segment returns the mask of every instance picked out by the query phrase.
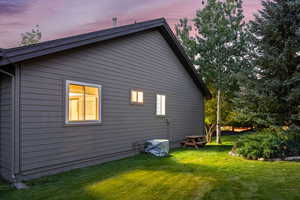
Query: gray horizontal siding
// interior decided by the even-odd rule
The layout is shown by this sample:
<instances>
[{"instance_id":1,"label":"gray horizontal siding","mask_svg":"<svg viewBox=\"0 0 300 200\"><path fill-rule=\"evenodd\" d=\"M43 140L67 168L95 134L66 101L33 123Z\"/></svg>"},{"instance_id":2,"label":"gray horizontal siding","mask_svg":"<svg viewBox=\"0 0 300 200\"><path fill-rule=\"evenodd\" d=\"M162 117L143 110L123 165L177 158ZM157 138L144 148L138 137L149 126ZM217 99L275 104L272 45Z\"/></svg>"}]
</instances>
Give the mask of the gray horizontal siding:
<instances>
[{"instance_id":1,"label":"gray horizontal siding","mask_svg":"<svg viewBox=\"0 0 300 200\"><path fill-rule=\"evenodd\" d=\"M11 156L12 132L12 91L11 78L0 74L0 173L2 177L6 179L10 179L11 177L11 165L12 159L11 161L12 155Z\"/></svg>"},{"instance_id":2,"label":"gray horizontal siding","mask_svg":"<svg viewBox=\"0 0 300 200\"><path fill-rule=\"evenodd\" d=\"M169 130L172 142L180 140L186 135L203 134L203 96L167 43L157 30L127 37L104 43L87 46L22 63L21 72L21 99L20 103L21 129L21 169L24 174L38 172L39 170L87 159L120 152L130 152L134 142L142 142L147 139L158 138L167 138ZM64 126L65 116L64 112L65 106L65 80L72 80L98 84L102 85L103 121L102 125L84 126ZM166 120L155 115L157 93L167 95L167 116L171 124L167 127ZM129 98L129 90L135 88L142 89L144 93L144 105L130 105Z\"/></svg>"},{"instance_id":3,"label":"gray horizontal siding","mask_svg":"<svg viewBox=\"0 0 300 200\"><path fill-rule=\"evenodd\" d=\"M71 163L66 162L63 164L58 165L60 166L55 166L45 167L37 169L30 171L23 172L22 177L22 179L27 180L35 178L42 176L58 173L78 168L101 163L110 161L134 155L137 152L131 151L128 151L124 152L119 152L112 154L106 154L101 156L93 157L76 161L71 162Z\"/></svg>"}]
</instances>

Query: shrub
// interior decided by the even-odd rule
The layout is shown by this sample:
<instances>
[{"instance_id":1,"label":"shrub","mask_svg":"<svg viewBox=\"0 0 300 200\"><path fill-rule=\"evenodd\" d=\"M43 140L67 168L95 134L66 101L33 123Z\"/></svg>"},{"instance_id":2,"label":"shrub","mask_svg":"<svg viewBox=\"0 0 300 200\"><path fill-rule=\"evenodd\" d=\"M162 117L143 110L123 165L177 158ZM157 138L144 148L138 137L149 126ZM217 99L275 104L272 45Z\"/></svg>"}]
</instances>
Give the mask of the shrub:
<instances>
[{"instance_id":1,"label":"shrub","mask_svg":"<svg viewBox=\"0 0 300 200\"><path fill-rule=\"evenodd\" d=\"M254 134L245 136L239 139L235 145L234 149L235 149L237 153L248 159L254 159L263 158L267 159L272 158L285 157L290 154L296 154L293 152L297 151L300 143L289 141L296 137L282 131L266 129Z\"/></svg>"},{"instance_id":2,"label":"shrub","mask_svg":"<svg viewBox=\"0 0 300 200\"><path fill-rule=\"evenodd\" d=\"M287 139L287 146L288 144L287 155L290 156L300 156L300 130L294 129L286 131Z\"/></svg>"}]
</instances>

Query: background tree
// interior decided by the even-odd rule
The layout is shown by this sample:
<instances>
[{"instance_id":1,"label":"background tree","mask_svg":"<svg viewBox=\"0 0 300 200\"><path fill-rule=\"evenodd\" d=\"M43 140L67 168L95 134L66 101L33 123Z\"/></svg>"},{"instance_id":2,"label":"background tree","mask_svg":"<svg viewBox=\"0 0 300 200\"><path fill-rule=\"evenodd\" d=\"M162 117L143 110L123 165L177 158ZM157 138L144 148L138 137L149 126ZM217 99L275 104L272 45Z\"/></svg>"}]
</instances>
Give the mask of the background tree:
<instances>
[{"instance_id":1,"label":"background tree","mask_svg":"<svg viewBox=\"0 0 300 200\"><path fill-rule=\"evenodd\" d=\"M201 75L204 77L204 81L208 84L210 89L216 89L216 101L217 106L216 123L217 143L221 143L221 128L221 98L225 99L233 93L238 87L235 75L240 69L246 60L244 59L246 52L246 38L244 18L242 7L242 0L227 0L223 1L213 0L208 0L204 8L197 11L195 20L193 19L195 31L196 32L194 37L190 35L192 28L188 23L188 19L182 19L179 24L176 25L176 31L177 35L188 54Z\"/></svg>"},{"instance_id":2,"label":"background tree","mask_svg":"<svg viewBox=\"0 0 300 200\"><path fill-rule=\"evenodd\" d=\"M262 1L263 8L251 23L251 30L252 56L253 60L252 65L241 73L242 80L240 81L241 89L237 106L237 112L241 118L245 117L257 125L263 127L278 127L287 126L300 128L300 68L299 64L300 58L300 39L298 33L300 26L300 0L275 0L273 1Z\"/></svg>"},{"instance_id":3,"label":"background tree","mask_svg":"<svg viewBox=\"0 0 300 200\"><path fill-rule=\"evenodd\" d=\"M21 33L21 37L22 39L20 43L20 46L25 46L33 44L39 43L42 37L42 33L40 32L39 25L36 25L35 28L32 29L31 32L29 32Z\"/></svg>"},{"instance_id":4,"label":"background tree","mask_svg":"<svg viewBox=\"0 0 300 200\"><path fill-rule=\"evenodd\" d=\"M212 97L209 101L206 102L205 109L205 129L207 141L210 143L212 142L212 137L215 132L216 132L216 126L217 122L216 121L217 117L217 113L215 108L217 103L217 91L216 89L211 87L210 90ZM230 100L231 96L229 96L221 95L221 100L222 104L220 106L220 110L222 110L221 115L222 122L225 124L230 125L234 122L233 116L236 116L233 112L233 106Z\"/></svg>"}]
</instances>

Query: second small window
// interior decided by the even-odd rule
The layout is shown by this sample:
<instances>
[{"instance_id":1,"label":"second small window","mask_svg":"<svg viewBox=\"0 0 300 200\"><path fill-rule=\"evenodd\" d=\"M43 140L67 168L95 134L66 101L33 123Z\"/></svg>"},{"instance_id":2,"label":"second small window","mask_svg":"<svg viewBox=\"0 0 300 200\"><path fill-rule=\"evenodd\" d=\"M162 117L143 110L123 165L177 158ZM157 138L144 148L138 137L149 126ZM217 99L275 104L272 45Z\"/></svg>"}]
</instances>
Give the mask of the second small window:
<instances>
[{"instance_id":1,"label":"second small window","mask_svg":"<svg viewBox=\"0 0 300 200\"><path fill-rule=\"evenodd\" d=\"M164 95L157 94L156 97L156 115L163 116L167 115L166 114L166 96Z\"/></svg>"},{"instance_id":2,"label":"second small window","mask_svg":"<svg viewBox=\"0 0 300 200\"><path fill-rule=\"evenodd\" d=\"M137 90L131 90L131 103L136 104L143 104L143 91Z\"/></svg>"}]
</instances>

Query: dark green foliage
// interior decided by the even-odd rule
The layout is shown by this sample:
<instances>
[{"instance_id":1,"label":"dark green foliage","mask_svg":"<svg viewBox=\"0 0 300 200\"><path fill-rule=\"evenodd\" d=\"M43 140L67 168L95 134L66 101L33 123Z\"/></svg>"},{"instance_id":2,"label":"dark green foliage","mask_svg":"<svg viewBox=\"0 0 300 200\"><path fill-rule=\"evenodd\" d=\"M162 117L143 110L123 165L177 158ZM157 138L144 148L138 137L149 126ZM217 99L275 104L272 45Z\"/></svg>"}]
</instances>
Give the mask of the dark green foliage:
<instances>
[{"instance_id":1,"label":"dark green foliage","mask_svg":"<svg viewBox=\"0 0 300 200\"><path fill-rule=\"evenodd\" d=\"M286 132L287 136L287 141L288 139L287 143L288 147L287 151L288 150L287 154L290 155L300 155L300 130L295 128L290 130L289 130Z\"/></svg>"},{"instance_id":2,"label":"dark green foliage","mask_svg":"<svg viewBox=\"0 0 300 200\"><path fill-rule=\"evenodd\" d=\"M250 38L251 46L249 54L251 65L239 74L241 90L236 102L236 110L239 114L239 118L248 120L257 126L266 127L271 127L292 126L290 125L300 126L300 39L299 35L300 25L300 0L275 0L273 1L263 1L263 8L260 12L250 24L251 37Z\"/></svg>"},{"instance_id":3,"label":"dark green foliage","mask_svg":"<svg viewBox=\"0 0 300 200\"><path fill-rule=\"evenodd\" d=\"M248 159L252 159L265 158L267 159L272 158L283 158L287 156L295 156L300 155L300 138L298 133L290 130L291 131L264 129L258 133L250 135L245 136L239 139L235 145L233 149L239 154Z\"/></svg>"},{"instance_id":4,"label":"dark green foliage","mask_svg":"<svg viewBox=\"0 0 300 200\"><path fill-rule=\"evenodd\" d=\"M236 145L238 153L249 159L282 157L300 155L300 39L299 35L300 25L300 0L274 0L274 1L263 1L263 9L251 24L250 29L251 33L250 38L251 46L250 57L251 65L239 74L240 82L240 89L239 96L235 102L237 117L254 124L256 128L267 127L273 128L242 139ZM289 130L285 131L281 129L284 125Z\"/></svg>"},{"instance_id":5,"label":"dark green foliage","mask_svg":"<svg viewBox=\"0 0 300 200\"><path fill-rule=\"evenodd\" d=\"M287 146L286 142L287 140L285 136L281 134L267 130L265 130L261 132L256 134L250 135L245 136L238 140L235 147L237 153L248 159L269 158L273 158L284 157L285 155L285 150Z\"/></svg>"}]
</instances>

